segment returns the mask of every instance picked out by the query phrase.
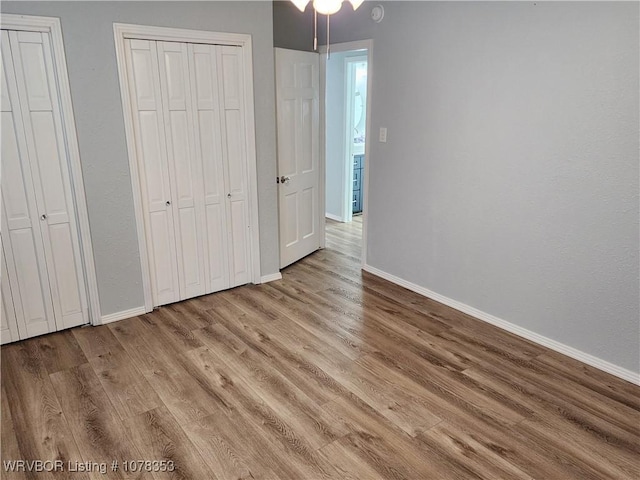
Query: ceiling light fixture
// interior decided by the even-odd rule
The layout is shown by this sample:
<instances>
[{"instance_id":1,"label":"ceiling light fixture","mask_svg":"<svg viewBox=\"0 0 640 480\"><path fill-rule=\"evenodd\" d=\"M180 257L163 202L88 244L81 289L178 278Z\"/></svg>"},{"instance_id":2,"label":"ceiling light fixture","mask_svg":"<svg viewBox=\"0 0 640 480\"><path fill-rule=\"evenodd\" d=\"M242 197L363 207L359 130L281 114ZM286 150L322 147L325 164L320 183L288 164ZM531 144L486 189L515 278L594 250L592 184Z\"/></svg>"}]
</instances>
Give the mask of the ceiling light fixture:
<instances>
[{"instance_id":1,"label":"ceiling light fixture","mask_svg":"<svg viewBox=\"0 0 640 480\"><path fill-rule=\"evenodd\" d=\"M330 51L329 39L330 21L330 16L336 13L341 9L343 1L346 2L350 2L354 11L362 4L364 0L313 0L312 4L314 11L314 51L318 51L317 38L317 14L319 13L327 16L327 54L329 57ZM310 0L291 0L294 5L302 12L304 12Z\"/></svg>"}]
</instances>

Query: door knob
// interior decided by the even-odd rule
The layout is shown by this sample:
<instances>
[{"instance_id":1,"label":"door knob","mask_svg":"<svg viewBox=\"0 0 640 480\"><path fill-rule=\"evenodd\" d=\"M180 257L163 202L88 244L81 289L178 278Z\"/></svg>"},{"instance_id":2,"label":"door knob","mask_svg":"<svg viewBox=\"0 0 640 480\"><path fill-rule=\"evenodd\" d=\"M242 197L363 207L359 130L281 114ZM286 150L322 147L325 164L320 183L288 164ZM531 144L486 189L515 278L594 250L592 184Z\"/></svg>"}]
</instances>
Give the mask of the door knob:
<instances>
[{"instance_id":1,"label":"door knob","mask_svg":"<svg viewBox=\"0 0 640 480\"><path fill-rule=\"evenodd\" d=\"M280 183L285 184L289 184L290 182L290 177L288 176L281 176L280 179Z\"/></svg>"},{"instance_id":2,"label":"door knob","mask_svg":"<svg viewBox=\"0 0 640 480\"><path fill-rule=\"evenodd\" d=\"M166 201L166 206L170 206L171 204L171 202L170 201Z\"/></svg>"},{"instance_id":3,"label":"door knob","mask_svg":"<svg viewBox=\"0 0 640 480\"><path fill-rule=\"evenodd\" d=\"M228 193L227 196L227 198L231 198L232 194L231 196L231 193Z\"/></svg>"},{"instance_id":4,"label":"door knob","mask_svg":"<svg viewBox=\"0 0 640 480\"><path fill-rule=\"evenodd\" d=\"M46 214L42 214L40 218L42 219L40 220L44 220L43 221L47 219L47 215Z\"/></svg>"}]
</instances>

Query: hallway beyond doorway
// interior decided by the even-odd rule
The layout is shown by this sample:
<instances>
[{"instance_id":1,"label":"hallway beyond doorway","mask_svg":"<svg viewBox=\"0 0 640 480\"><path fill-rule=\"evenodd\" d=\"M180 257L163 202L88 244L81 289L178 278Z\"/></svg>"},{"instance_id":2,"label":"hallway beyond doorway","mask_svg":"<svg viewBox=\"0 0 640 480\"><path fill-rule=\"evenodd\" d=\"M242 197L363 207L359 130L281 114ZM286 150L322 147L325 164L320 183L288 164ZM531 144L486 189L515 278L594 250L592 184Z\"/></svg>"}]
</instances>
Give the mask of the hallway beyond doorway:
<instances>
[{"instance_id":1,"label":"hallway beyond doorway","mask_svg":"<svg viewBox=\"0 0 640 480\"><path fill-rule=\"evenodd\" d=\"M362 223L363 219L361 215L356 215L351 222L346 223L335 221L330 219L326 219L326 248L340 253L353 258L359 262L361 258L362 246Z\"/></svg>"}]
</instances>

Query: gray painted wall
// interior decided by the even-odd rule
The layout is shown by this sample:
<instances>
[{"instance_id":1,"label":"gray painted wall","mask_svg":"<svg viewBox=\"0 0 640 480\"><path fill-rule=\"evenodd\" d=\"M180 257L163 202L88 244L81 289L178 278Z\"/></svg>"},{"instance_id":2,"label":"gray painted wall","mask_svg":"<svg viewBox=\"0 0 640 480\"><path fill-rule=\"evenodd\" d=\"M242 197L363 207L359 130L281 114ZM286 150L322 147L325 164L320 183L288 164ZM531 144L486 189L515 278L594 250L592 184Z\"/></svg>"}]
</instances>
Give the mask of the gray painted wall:
<instances>
[{"instance_id":1,"label":"gray painted wall","mask_svg":"<svg viewBox=\"0 0 640 480\"><path fill-rule=\"evenodd\" d=\"M276 189L274 67L272 19L272 3L265 2L8 2L2 1L1 12L60 17L62 26L90 220L102 314L114 313L143 305L143 293L135 224L133 201L113 35L113 22L251 34L253 39L255 108L262 276L279 271L278 223Z\"/></svg>"},{"instance_id":2,"label":"gray painted wall","mask_svg":"<svg viewBox=\"0 0 640 480\"><path fill-rule=\"evenodd\" d=\"M382 125L388 128L388 143L371 143L368 231L368 264L634 372L640 371L639 252L639 7L638 3L590 2L386 2L384 22L375 25L369 18L372 3L366 2L355 14L345 7L332 21L331 39L333 43L373 38L372 139Z\"/></svg>"},{"instance_id":3,"label":"gray painted wall","mask_svg":"<svg viewBox=\"0 0 640 480\"><path fill-rule=\"evenodd\" d=\"M287 48L296 50L309 51L313 51L313 10L309 4L302 14L290 0L277 0L273 2L273 22L279 26L273 32L273 42L275 47Z\"/></svg>"}]
</instances>

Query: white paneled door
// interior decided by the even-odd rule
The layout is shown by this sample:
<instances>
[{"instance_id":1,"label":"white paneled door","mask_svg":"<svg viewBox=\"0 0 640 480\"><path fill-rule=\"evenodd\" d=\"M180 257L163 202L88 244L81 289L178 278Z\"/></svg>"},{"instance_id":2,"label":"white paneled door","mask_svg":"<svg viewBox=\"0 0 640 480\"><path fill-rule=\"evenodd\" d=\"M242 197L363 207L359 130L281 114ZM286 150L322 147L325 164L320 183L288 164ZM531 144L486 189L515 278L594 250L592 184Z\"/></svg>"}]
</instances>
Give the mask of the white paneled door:
<instances>
[{"instance_id":1,"label":"white paneled door","mask_svg":"<svg viewBox=\"0 0 640 480\"><path fill-rule=\"evenodd\" d=\"M250 282L250 231L247 163L241 47L134 39L125 39L125 51L138 172L145 227L153 305L158 306Z\"/></svg>"},{"instance_id":2,"label":"white paneled door","mask_svg":"<svg viewBox=\"0 0 640 480\"><path fill-rule=\"evenodd\" d=\"M320 248L321 234L321 220L319 210L319 55L314 53L275 48L276 68L278 167L280 235L280 266L284 267L298 260Z\"/></svg>"},{"instance_id":3,"label":"white paneled door","mask_svg":"<svg viewBox=\"0 0 640 480\"><path fill-rule=\"evenodd\" d=\"M131 98L135 115L134 124L138 155L140 165L139 174L141 186L150 265L151 280L155 306L178 301L180 296L175 236L173 231L174 217L174 209L171 205L172 194L169 175L168 156L160 90L160 81L156 43L144 40L129 40L127 52L131 66L129 70L129 81L132 93Z\"/></svg>"},{"instance_id":4,"label":"white paneled door","mask_svg":"<svg viewBox=\"0 0 640 480\"><path fill-rule=\"evenodd\" d=\"M2 190L2 343L88 323L87 301L76 216L72 194L67 153L49 35L48 33L2 30L2 94L1 98Z\"/></svg>"}]
</instances>

